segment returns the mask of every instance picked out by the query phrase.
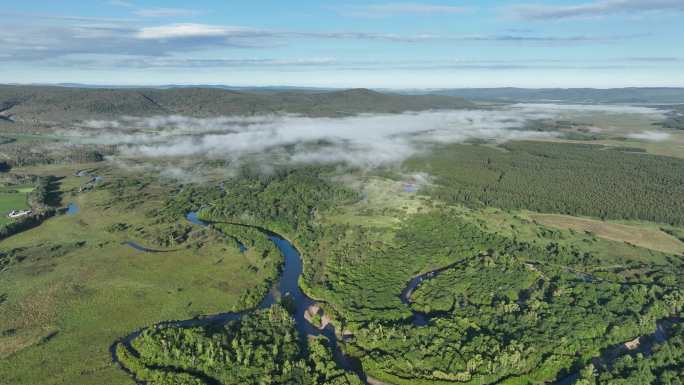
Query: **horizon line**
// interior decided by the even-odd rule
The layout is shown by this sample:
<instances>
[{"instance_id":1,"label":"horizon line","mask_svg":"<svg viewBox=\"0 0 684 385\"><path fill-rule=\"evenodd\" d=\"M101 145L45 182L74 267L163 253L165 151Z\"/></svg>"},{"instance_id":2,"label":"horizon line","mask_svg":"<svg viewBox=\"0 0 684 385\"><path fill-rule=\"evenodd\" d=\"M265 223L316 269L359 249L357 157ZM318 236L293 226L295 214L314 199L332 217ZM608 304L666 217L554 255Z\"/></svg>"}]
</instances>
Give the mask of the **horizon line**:
<instances>
[{"instance_id":1,"label":"horizon line","mask_svg":"<svg viewBox=\"0 0 684 385\"><path fill-rule=\"evenodd\" d=\"M530 87L506 85L485 87L438 87L360 87L348 86L332 87L300 85L233 85L218 83L172 83L150 84L112 84L90 83L55 82L24 83L18 82L0 82L0 86L41 86L71 88L161 88L215 88L238 89L289 89L330 90L346 90L363 89L379 91L394 90L438 91L451 90L505 89L540 90L577 90L581 89L604 90L647 89L684 89L684 84L680 85L665 86L659 85L649 85L614 87L604 87L588 86L566 87L551 86L545 87Z\"/></svg>"}]
</instances>

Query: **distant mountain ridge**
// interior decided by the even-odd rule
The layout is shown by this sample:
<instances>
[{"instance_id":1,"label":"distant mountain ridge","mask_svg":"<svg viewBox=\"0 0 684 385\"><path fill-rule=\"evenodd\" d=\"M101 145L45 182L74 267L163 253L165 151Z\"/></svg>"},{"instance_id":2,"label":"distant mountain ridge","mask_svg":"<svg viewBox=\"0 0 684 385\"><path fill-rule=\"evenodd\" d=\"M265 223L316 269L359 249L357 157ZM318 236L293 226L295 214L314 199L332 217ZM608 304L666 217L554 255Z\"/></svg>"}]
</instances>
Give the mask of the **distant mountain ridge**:
<instances>
[{"instance_id":1,"label":"distant mountain ridge","mask_svg":"<svg viewBox=\"0 0 684 385\"><path fill-rule=\"evenodd\" d=\"M517 88L479 88L445 89L422 91L412 91L406 93L413 94L431 94L435 95L456 96L471 100L484 100L506 102L545 102L580 103L646 104L675 104L684 103L684 88L652 87L632 87L630 88L596 89L592 88L543 88L539 89Z\"/></svg>"},{"instance_id":2,"label":"distant mountain ridge","mask_svg":"<svg viewBox=\"0 0 684 385\"><path fill-rule=\"evenodd\" d=\"M66 122L93 119L108 119L127 116L182 115L197 117L207 117L237 115L255 115L275 113L290 113L311 116L325 116L336 117L367 113L395 113L435 109L456 109L473 107L475 105L462 98L442 95L406 95L385 93L364 89L317 92L308 91L248 92L219 88L84 88L49 86L30 86L0 85L0 106L6 106L2 113L19 123L44 122Z\"/></svg>"},{"instance_id":3,"label":"distant mountain ridge","mask_svg":"<svg viewBox=\"0 0 684 385\"><path fill-rule=\"evenodd\" d=\"M460 88L400 89L378 88L373 90L383 93L410 95L437 95L462 97L468 99L486 101L521 102L555 101L569 103L658 103L679 104L684 103L684 87L633 87L601 89L584 87L578 88L531 88L509 87L490 87L486 88ZM55 87L97 89L159 89L219 89L251 93L293 92L298 93L318 93L342 91L347 89L331 87L282 86L235 86L219 84L165 84L153 86L123 85L98 85L75 83L62 83L51 85L46 84L24 85L14 84L10 86Z\"/></svg>"}]
</instances>

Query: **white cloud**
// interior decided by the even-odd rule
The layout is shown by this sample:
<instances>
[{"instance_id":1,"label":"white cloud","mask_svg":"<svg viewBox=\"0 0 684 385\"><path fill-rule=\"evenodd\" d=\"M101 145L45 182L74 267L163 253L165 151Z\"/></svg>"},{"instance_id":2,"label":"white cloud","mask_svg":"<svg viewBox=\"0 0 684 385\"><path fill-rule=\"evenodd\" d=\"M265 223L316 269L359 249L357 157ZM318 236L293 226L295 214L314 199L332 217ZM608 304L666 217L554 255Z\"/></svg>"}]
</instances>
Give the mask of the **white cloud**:
<instances>
[{"instance_id":1,"label":"white cloud","mask_svg":"<svg viewBox=\"0 0 684 385\"><path fill-rule=\"evenodd\" d=\"M143 17L191 17L200 15L204 13L204 12L196 10L180 8L142 8L144 9L139 9L133 12L135 15Z\"/></svg>"},{"instance_id":2,"label":"white cloud","mask_svg":"<svg viewBox=\"0 0 684 385\"><path fill-rule=\"evenodd\" d=\"M661 117L664 116L665 111L654 108L624 105L612 105L590 104L568 104L534 103L521 103L513 105L514 108L526 111L546 111L551 113L566 112L595 112L617 114L639 114L652 115Z\"/></svg>"},{"instance_id":3,"label":"white cloud","mask_svg":"<svg viewBox=\"0 0 684 385\"><path fill-rule=\"evenodd\" d=\"M136 57L121 60L116 63L117 67L160 68L199 68L222 67L248 68L261 67L296 67L329 66L339 64L338 60L334 58L303 58L281 59L272 58L214 59L193 59L161 57L143 58Z\"/></svg>"},{"instance_id":4,"label":"white cloud","mask_svg":"<svg viewBox=\"0 0 684 385\"><path fill-rule=\"evenodd\" d=\"M583 17L593 17L620 14L623 13L636 13L666 11L684 11L684 1L680 0L601 0L599 1L589 2L573 5L558 5L528 4L518 5L508 8L516 17L527 20L538 20L559 19Z\"/></svg>"},{"instance_id":5,"label":"white cloud","mask_svg":"<svg viewBox=\"0 0 684 385\"><path fill-rule=\"evenodd\" d=\"M257 31L252 29L241 27L233 27L215 26L203 24L196 24L190 23L184 24L180 23L154 27L142 27L135 36L140 39L172 39L195 38L218 37L232 37L239 36L252 35Z\"/></svg>"},{"instance_id":6,"label":"white cloud","mask_svg":"<svg viewBox=\"0 0 684 385\"><path fill-rule=\"evenodd\" d=\"M134 8L135 6L132 2L121 0L110 0L108 3L111 5L120 7L129 8Z\"/></svg>"},{"instance_id":7,"label":"white cloud","mask_svg":"<svg viewBox=\"0 0 684 385\"><path fill-rule=\"evenodd\" d=\"M523 129L530 120L561 118L565 111L647 114L660 114L659 110L641 107L537 104L519 104L495 109L410 112L399 114L369 114L343 118L314 118L290 115L271 115L244 117L230 116L211 118L194 118L185 116L123 117L115 121L91 121L63 133L75 142L118 145L120 151L119 160L142 162L153 159L186 169L204 159L222 159L233 165L256 160L264 169L283 164L297 164L342 163L365 168L400 163L411 156L425 152L437 145L479 139L497 142L550 138L561 133L530 131ZM658 141L669 139L668 133L647 131L629 136L634 139Z\"/></svg>"},{"instance_id":8,"label":"white cloud","mask_svg":"<svg viewBox=\"0 0 684 385\"><path fill-rule=\"evenodd\" d=\"M162 116L150 118L126 118L113 122L87 122L80 133L82 141L105 144L120 144L124 156L137 158L202 157L236 160L257 156L262 157L275 156L280 162L305 163L329 163L342 162L363 167L371 167L401 161L438 143L451 143L477 139L498 141L553 137L555 133L526 131L519 129L530 119L537 119L549 116L544 110L503 109L499 110L459 110L396 114L366 115L344 118L312 118L288 115L249 117L226 117L201 119L178 116Z\"/></svg>"},{"instance_id":9,"label":"white cloud","mask_svg":"<svg viewBox=\"0 0 684 385\"><path fill-rule=\"evenodd\" d=\"M134 15L142 17L190 17L200 15L206 12L198 10L183 8L169 8L165 7L145 8L139 7L133 2L122 0L111 0L107 2L113 6L125 8L129 9Z\"/></svg>"},{"instance_id":10,"label":"white cloud","mask_svg":"<svg viewBox=\"0 0 684 385\"><path fill-rule=\"evenodd\" d=\"M169 59L168 63L160 60L161 66L188 66L197 67L204 63L209 67L235 64L217 57L186 57L190 53L217 48L269 48L290 44L306 44L301 40L343 40L378 41L402 44L432 42L444 44L451 42L484 42L541 45L553 45L602 44L618 40L630 39L636 36L609 36L477 35L446 35L423 33L407 34L343 31L297 31L258 29L245 26L231 26L196 23L182 23L140 26L130 21L111 19L85 19L69 17L50 16L49 20L56 19L67 22L71 25L54 25L47 23L12 24L0 29L0 41L4 43L2 49L4 56L0 58L4 62L26 63L33 61L51 61L50 65L72 66L81 70L87 63L69 61L93 59L97 56L103 60L91 60L90 67L106 67L119 69L128 64L134 67L144 67L147 61L155 68L154 59ZM37 18L31 15L22 15L11 19ZM121 57L139 60L119 61ZM251 62L257 66L264 63Z\"/></svg>"},{"instance_id":11,"label":"white cloud","mask_svg":"<svg viewBox=\"0 0 684 385\"><path fill-rule=\"evenodd\" d=\"M363 13L361 12L376 14L397 14L401 13L420 14L453 14L466 12L467 8L456 6L419 3L395 2L391 3L377 4L357 7L353 7L355 13Z\"/></svg>"},{"instance_id":12,"label":"white cloud","mask_svg":"<svg viewBox=\"0 0 684 385\"><path fill-rule=\"evenodd\" d=\"M655 131L643 131L645 132L630 134L629 133L628 138L657 142L668 140L672 136L668 133Z\"/></svg>"}]
</instances>

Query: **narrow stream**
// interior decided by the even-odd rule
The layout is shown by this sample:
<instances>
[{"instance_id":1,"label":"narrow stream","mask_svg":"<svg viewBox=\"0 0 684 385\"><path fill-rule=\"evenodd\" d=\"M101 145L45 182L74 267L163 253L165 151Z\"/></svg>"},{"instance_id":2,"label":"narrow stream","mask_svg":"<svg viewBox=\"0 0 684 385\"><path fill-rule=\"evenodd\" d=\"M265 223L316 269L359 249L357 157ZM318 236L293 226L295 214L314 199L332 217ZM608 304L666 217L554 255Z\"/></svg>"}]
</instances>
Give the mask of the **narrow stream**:
<instances>
[{"instance_id":1,"label":"narrow stream","mask_svg":"<svg viewBox=\"0 0 684 385\"><path fill-rule=\"evenodd\" d=\"M135 242L129 241L130 242L125 242L124 244L138 251L144 252L147 253L164 253L176 251L178 250L161 250L149 248Z\"/></svg>"},{"instance_id":2,"label":"narrow stream","mask_svg":"<svg viewBox=\"0 0 684 385\"><path fill-rule=\"evenodd\" d=\"M668 334L668 326L680 323L684 321L683 319L676 317L672 317L656 321L656 329L653 333L639 337L640 341L639 346L633 350L629 350L624 343L622 343L608 347L598 356L594 359L610 366L620 357L626 354L634 355L640 353L649 356L652 352L653 346L664 342L670 337ZM572 385L579 377L579 371L574 371L559 379L548 383L550 385Z\"/></svg>"},{"instance_id":3,"label":"narrow stream","mask_svg":"<svg viewBox=\"0 0 684 385\"><path fill-rule=\"evenodd\" d=\"M461 262L457 262L425 273L414 277L400 293L400 300L412 311L412 316L411 321L413 325L420 327L425 326L429 323L430 315L415 311L411 307L411 295L420 285L424 281L435 277L441 273L454 267Z\"/></svg>"},{"instance_id":4,"label":"narrow stream","mask_svg":"<svg viewBox=\"0 0 684 385\"><path fill-rule=\"evenodd\" d=\"M198 213L196 212L191 212L186 215L186 219L190 222L197 225L202 226L207 226L208 224L200 219L198 217ZM239 250L241 253L245 253L248 249L241 241L236 238L235 237L235 242L237 243Z\"/></svg>"}]
</instances>

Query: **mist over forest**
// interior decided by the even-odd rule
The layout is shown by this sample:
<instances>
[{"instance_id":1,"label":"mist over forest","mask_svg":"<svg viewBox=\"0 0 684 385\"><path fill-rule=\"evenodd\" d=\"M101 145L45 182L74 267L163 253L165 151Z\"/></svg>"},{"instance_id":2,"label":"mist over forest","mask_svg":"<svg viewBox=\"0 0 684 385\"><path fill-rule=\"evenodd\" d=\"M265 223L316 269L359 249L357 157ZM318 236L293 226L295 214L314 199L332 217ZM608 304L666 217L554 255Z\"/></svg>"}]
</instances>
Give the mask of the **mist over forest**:
<instances>
[{"instance_id":1,"label":"mist over forest","mask_svg":"<svg viewBox=\"0 0 684 385\"><path fill-rule=\"evenodd\" d=\"M358 167L369 168L390 164L398 164L410 157L428 150L436 145L474 141L500 143L511 140L548 139L560 136L561 132L547 128L542 130L531 126L529 122L558 119L565 112L645 115L657 119L664 117L664 110L646 107L539 104L515 104L507 106L453 110L438 110L392 114L363 114L351 117L309 117L291 114L198 118L176 115L141 117L124 116L114 120L90 120L77 124L75 128L60 130L60 134L82 143L118 146L122 158L193 158L220 159L238 162L243 159L259 155L267 162L265 155L275 156L270 161L285 162L296 164L342 163ZM668 135L655 131L647 131L632 137L658 140Z\"/></svg>"}]
</instances>

